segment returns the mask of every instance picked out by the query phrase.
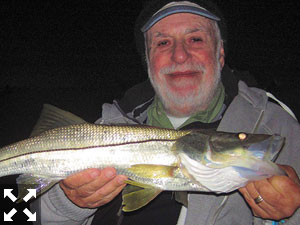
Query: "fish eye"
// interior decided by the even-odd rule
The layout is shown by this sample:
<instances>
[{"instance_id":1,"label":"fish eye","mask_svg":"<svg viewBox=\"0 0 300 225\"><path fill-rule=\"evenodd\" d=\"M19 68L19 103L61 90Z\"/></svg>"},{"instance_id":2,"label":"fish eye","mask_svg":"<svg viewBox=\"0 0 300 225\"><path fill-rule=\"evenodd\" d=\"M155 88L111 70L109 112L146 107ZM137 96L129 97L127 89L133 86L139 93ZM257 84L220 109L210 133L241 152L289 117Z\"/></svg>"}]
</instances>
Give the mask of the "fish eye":
<instances>
[{"instance_id":1,"label":"fish eye","mask_svg":"<svg viewBox=\"0 0 300 225\"><path fill-rule=\"evenodd\" d=\"M238 137L241 141L243 141L247 138L247 134L243 133L240 133L239 132Z\"/></svg>"}]
</instances>

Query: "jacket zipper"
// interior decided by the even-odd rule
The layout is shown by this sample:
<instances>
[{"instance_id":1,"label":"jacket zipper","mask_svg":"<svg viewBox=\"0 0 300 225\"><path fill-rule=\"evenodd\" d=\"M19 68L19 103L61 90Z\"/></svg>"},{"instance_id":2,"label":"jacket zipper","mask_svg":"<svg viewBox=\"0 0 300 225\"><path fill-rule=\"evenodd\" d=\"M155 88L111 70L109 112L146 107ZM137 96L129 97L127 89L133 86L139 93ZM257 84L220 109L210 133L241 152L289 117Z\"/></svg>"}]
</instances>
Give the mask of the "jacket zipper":
<instances>
[{"instance_id":1,"label":"jacket zipper","mask_svg":"<svg viewBox=\"0 0 300 225\"><path fill-rule=\"evenodd\" d=\"M217 209L215 213L212 218L211 223L210 221L209 225L214 225L217 219L217 218L219 215L221 211L224 207L229 197L230 196L225 196L222 201L220 205Z\"/></svg>"}]
</instances>

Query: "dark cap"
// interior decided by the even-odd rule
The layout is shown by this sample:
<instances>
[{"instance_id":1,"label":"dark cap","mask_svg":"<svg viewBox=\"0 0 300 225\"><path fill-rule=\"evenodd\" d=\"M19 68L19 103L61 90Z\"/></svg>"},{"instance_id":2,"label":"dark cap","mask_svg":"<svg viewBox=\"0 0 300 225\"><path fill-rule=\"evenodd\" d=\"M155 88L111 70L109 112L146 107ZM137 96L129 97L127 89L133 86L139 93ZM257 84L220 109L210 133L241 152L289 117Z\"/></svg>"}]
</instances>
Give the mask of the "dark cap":
<instances>
[{"instance_id":1,"label":"dark cap","mask_svg":"<svg viewBox=\"0 0 300 225\"><path fill-rule=\"evenodd\" d=\"M221 19L215 15L204 8L192 2L188 1L180 1L178 2L171 2L167 4L157 11L144 25L141 29L142 32L146 32L148 30L155 24L162 19L170 15L178 13L190 13L202 16L213 20L218 21Z\"/></svg>"}]
</instances>

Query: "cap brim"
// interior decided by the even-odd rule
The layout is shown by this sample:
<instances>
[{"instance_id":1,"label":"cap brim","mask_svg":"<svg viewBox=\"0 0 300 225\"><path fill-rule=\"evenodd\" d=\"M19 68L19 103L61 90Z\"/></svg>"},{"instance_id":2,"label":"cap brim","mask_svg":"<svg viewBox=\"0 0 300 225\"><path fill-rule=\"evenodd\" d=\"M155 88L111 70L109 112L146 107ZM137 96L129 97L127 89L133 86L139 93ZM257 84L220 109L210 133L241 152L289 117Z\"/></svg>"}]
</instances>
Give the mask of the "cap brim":
<instances>
[{"instance_id":1,"label":"cap brim","mask_svg":"<svg viewBox=\"0 0 300 225\"><path fill-rule=\"evenodd\" d=\"M151 17L148 21L141 29L142 32L146 32L148 30L156 23L162 19L170 15L178 13L190 13L202 16L216 21L220 21L220 18L211 13L210 12L203 9L191 6L177 5L179 6L173 6L160 11Z\"/></svg>"}]
</instances>

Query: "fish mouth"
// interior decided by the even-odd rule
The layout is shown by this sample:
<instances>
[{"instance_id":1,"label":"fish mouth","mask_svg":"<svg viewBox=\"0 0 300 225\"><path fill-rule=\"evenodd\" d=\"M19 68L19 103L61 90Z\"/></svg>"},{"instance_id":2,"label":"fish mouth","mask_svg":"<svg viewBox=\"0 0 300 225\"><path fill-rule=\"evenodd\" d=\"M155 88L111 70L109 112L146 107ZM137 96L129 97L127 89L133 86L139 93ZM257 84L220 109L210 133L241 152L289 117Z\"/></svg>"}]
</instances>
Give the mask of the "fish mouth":
<instances>
[{"instance_id":1,"label":"fish mouth","mask_svg":"<svg viewBox=\"0 0 300 225\"><path fill-rule=\"evenodd\" d=\"M276 160L276 159L278 155L278 154L283 147L285 142L285 138L278 135L272 135L273 139L270 147L271 148L271 152L277 153L273 156L272 160Z\"/></svg>"},{"instance_id":2,"label":"fish mouth","mask_svg":"<svg viewBox=\"0 0 300 225\"><path fill-rule=\"evenodd\" d=\"M251 144L248 148L248 149L256 158L272 160L273 161L275 161L278 155L284 144L285 138L284 138L279 135L273 135L268 138L260 142Z\"/></svg>"},{"instance_id":3,"label":"fish mouth","mask_svg":"<svg viewBox=\"0 0 300 225\"><path fill-rule=\"evenodd\" d=\"M257 180L270 177L274 175L287 175L284 170L279 167L274 162L278 156L280 151L284 145L285 139L279 135L273 135L260 142L251 144L248 148L249 152L251 153L253 157L250 157L248 161L243 164L234 166L233 167L238 173L239 171L240 176L246 178L250 180Z\"/></svg>"}]
</instances>

